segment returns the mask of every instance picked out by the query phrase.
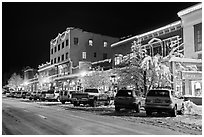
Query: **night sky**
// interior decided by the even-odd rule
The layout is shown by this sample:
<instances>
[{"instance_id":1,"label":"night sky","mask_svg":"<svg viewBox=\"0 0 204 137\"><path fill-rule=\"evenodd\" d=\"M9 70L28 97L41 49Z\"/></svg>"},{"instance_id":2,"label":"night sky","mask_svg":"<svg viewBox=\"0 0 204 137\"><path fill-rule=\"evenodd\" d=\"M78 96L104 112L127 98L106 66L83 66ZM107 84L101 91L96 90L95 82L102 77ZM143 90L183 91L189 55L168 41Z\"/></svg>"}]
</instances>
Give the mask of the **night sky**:
<instances>
[{"instance_id":1,"label":"night sky","mask_svg":"<svg viewBox=\"0 0 204 137\"><path fill-rule=\"evenodd\" d=\"M20 73L22 69L28 66L37 69L38 65L49 61L50 44L50 40L55 38L58 34L66 30L67 27L73 27L80 28L87 31L117 37L133 36L139 34L158 28L181 19L177 16L177 12L198 3L180 2L182 3L174 2L169 3L167 2L162 3L156 2L152 3L148 2L142 3L138 2L130 3L121 2L113 3L89 3L91 2L81 3L62 2L56 3L57 2L36 3L32 2L28 3L16 2L18 3L11 2L7 3L3 1L2 6L2 70L3 84L10 76L14 72Z\"/></svg>"}]
</instances>

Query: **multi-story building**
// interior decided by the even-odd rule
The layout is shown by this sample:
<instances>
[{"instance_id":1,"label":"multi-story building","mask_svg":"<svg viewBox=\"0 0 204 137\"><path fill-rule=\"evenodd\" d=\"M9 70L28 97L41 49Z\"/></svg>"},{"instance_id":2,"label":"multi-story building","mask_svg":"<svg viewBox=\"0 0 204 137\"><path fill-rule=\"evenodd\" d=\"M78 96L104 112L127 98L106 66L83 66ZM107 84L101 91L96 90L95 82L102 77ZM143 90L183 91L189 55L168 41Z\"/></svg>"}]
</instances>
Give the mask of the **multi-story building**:
<instances>
[{"instance_id":1,"label":"multi-story building","mask_svg":"<svg viewBox=\"0 0 204 137\"><path fill-rule=\"evenodd\" d=\"M48 83L53 82L51 85L59 87L59 84L61 88L64 85L70 85L67 83L70 83L70 79L77 77L77 74L80 75L80 72L91 69L92 65L98 64L101 62L110 62L110 60L112 56L111 45L119 40L120 39L116 38L99 34L91 33L92 32L83 31L82 29L74 28L67 28L62 34L58 34L58 36L50 42L50 62L39 66L39 73L42 79L45 79L42 81L48 81ZM111 63L110 66L105 66L107 67L111 67Z\"/></svg>"},{"instance_id":2,"label":"multi-story building","mask_svg":"<svg viewBox=\"0 0 204 137\"><path fill-rule=\"evenodd\" d=\"M199 4L192 6L177 13L180 18L181 18L182 22L183 31L184 47L184 56L186 59L181 61L187 65L188 66L192 65L196 66L197 70L198 71L182 71L183 86L183 91L186 95L197 96L202 96L202 3L199 3Z\"/></svg>"}]
</instances>

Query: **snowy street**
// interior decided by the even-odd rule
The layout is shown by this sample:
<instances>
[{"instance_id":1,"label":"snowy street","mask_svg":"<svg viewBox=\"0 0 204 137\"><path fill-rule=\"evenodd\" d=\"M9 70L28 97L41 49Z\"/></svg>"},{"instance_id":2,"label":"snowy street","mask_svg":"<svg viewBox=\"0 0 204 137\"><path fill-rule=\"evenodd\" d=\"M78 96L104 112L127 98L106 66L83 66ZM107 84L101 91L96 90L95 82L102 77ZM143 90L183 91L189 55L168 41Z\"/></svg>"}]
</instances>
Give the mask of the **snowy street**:
<instances>
[{"instance_id":1,"label":"snowy street","mask_svg":"<svg viewBox=\"0 0 204 137\"><path fill-rule=\"evenodd\" d=\"M125 110L121 110L121 112L115 112L114 107L114 105L108 106L100 106L95 108L91 107L79 106L81 107L75 107L71 104L67 103L63 105L59 102L35 102L27 100L20 99L21 104L25 104L29 105L33 104L38 106L38 108L47 108L59 111L67 111L66 113L70 112L75 112L85 114L90 114L98 115L104 117L108 117L112 118L116 120L118 119L135 123L141 123L146 125L150 125L154 127L158 127L171 130L182 134L195 135L201 135L202 133L202 106L198 106L194 104L191 102L186 102L187 106L191 109L186 109L185 114L186 115L179 115L176 117L171 117L167 115L169 114L154 114L153 116L149 117L146 116L144 108L140 111L142 112L138 114L133 111Z\"/></svg>"}]
</instances>

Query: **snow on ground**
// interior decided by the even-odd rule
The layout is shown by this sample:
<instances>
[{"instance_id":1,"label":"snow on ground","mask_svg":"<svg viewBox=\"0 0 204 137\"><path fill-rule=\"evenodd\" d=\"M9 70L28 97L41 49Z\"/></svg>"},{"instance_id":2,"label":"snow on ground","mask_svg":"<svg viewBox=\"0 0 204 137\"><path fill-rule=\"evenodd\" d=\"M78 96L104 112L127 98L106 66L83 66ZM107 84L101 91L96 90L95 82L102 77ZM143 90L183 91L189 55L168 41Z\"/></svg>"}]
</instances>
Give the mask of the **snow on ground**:
<instances>
[{"instance_id":1,"label":"snow on ground","mask_svg":"<svg viewBox=\"0 0 204 137\"><path fill-rule=\"evenodd\" d=\"M188 100L189 101L185 101L185 113L183 114L194 115L202 115L202 106L199 106Z\"/></svg>"}]
</instances>

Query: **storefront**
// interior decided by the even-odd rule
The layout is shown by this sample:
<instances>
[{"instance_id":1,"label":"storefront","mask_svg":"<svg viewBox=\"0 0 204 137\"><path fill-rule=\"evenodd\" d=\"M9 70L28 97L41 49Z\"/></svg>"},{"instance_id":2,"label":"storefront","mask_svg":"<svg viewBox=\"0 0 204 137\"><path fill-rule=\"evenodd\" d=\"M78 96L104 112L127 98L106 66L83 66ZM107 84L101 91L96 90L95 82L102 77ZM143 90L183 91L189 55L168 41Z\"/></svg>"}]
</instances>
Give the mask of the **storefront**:
<instances>
[{"instance_id":1,"label":"storefront","mask_svg":"<svg viewBox=\"0 0 204 137\"><path fill-rule=\"evenodd\" d=\"M189 95L195 97L201 97L202 95L202 72L192 71L182 71L182 80L184 81L183 83L185 84L184 95Z\"/></svg>"}]
</instances>

